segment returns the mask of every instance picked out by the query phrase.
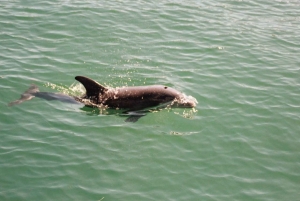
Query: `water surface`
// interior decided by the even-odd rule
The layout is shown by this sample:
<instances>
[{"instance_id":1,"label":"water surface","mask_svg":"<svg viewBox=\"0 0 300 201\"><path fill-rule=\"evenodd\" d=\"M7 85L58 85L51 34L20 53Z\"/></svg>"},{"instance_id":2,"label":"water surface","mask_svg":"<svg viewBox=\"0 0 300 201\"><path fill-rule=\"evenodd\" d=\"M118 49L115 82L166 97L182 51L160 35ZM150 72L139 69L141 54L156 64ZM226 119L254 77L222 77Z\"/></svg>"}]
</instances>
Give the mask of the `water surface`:
<instances>
[{"instance_id":1,"label":"water surface","mask_svg":"<svg viewBox=\"0 0 300 201\"><path fill-rule=\"evenodd\" d=\"M139 200L252 200L298 200L300 195L299 180L300 134L300 75L299 71L300 57L300 14L298 1L160 1L149 2L137 1L56 1L7 1L0 4L0 109L0 200ZM83 91L74 79L76 75L88 76L102 84L113 87L159 84L167 85L198 99L197 112L181 109L165 110L147 115L134 124L124 122L125 117L115 114L111 115L60 102L49 102L36 98L15 107L7 107L8 103L16 99L33 83L39 86L41 91L61 92L73 95Z\"/></svg>"}]
</instances>

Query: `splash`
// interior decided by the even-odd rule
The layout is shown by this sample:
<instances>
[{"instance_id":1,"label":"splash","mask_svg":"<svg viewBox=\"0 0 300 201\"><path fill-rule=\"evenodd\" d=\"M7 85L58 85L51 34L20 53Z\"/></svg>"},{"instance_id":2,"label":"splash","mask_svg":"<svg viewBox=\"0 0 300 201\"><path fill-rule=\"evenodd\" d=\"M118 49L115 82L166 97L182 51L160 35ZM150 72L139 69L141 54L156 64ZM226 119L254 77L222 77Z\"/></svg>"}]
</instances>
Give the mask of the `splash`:
<instances>
[{"instance_id":1,"label":"splash","mask_svg":"<svg viewBox=\"0 0 300 201\"><path fill-rule=\"evenodd\" d=\"M201 133L199 132L195 132L197 131L191 132L182 132L174 131L170 131L170 135L180 136L184 136L196 134Z\"/></svg>"},{"instance_id":2,"label":"splash","mask_svg":"<svg viewBox=\"0 0 300 201\"><path fill-rule=\"evenodd\" d=\"M58 85L51 83L47 82L44 86L48 87L57 91L60 93L71 96L81 96L85 93L85 89L84 86L79 83L73 83L72 85L68 86Z\"/></svg>"},{"instance_id":3,"label":"splash","mask_svg":"<svg viewBox=\"0 0 300 201\"><path fill-rule=\"evenodd\" d=\"M189 119L193 119L198 111L197 109L194 108L188 109L183 110L182 114L181 112L174 111L174 115L175 114L182 116L184 118Z\"/></svg>"},{"instance_id":4,"label":"splash","mask_svg":"<svg viewBox=\"0 0 300 201\"><path fill-rule=\"evenodd\" d=\"M175 107L182 107L186 108L186 107L190 108L194 108L197 104L198 103L196 99L194 97L185 95L186 94L181 94L181 95L173 100L170 106Z\"/></svg>"}]
</instances>

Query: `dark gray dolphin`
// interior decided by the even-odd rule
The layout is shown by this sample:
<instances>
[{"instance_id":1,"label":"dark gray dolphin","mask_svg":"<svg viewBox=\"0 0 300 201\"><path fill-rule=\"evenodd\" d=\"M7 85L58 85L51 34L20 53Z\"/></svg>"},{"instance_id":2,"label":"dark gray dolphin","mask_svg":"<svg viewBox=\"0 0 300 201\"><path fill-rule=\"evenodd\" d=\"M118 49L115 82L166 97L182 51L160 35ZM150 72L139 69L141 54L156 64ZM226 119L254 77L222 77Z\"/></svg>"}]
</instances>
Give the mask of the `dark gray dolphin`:
<instances>
[{"instance_id":1,"label":"dark gray dolphin","mask_svg":"<svg viewBox=\"0 0 300 201\"><path fill-rule=\"evenodd\" d=\"M158 106L162 104L178 107L182 107L189 108L195 107L197 102L196 99L190 96L187 96L172 88L167 86L159 85L141 86L127 87L107 88L101 85L95 81L89 78L81 76L76 76L75 79L81 83L82 83L86 90L86 94L78 99L77 100L83 103L88 106L96 106L101 105L106 106L110 108L116 108L132 110L133 111Z\"/></svg>"},{"instance_id":2,"label":"dark gray dolphin","mask_svg":"<svg viewBox=\"0 0 300 201\"><path fill-rule=\"evenodd\" d=\"M70 96L63 94L47 92L40 92L36 85L32 85L28 90L23 93L19 99L8 104L10 106L16 105L33 98L33 97L37 97L48 100L57 100L69 103L82 103L86 106L91 107L102 107L109 108L126 109L126 113L130 116L126 121L136 122L141 117L145 115L142 110L159 106L163 106L180 107L191 108L195 107L197 103L196 99L190 96L187 96L172 88L166 86L160 85L126 87L108 88L89 78L82 76L76 76L75 79L81 83L86 88L86 93L82 97Z\"/></svg>"}]
</instances>

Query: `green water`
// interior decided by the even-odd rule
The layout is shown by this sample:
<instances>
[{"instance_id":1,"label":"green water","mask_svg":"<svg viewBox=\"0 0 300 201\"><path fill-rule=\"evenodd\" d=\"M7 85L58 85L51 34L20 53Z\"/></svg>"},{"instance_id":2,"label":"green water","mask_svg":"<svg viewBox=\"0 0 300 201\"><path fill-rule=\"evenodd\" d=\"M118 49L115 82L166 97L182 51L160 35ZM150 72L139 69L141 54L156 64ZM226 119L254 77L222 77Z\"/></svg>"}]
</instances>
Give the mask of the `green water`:
<instances>
[{"instance_id":1,"label":"green water","mask_svg":"<svg viewBox=\"0 0 300 201\"><path fill-rule=\"evenodd\" d=\"M28 200L32 201L73 200L107 201L112 200L218 200L223 201L252 200L299 200L300 194L300 42L300 1L176 1L0 1L0 8L0 171L0 200ZM107 86L130 86L158 84L168 85L198 99L197 111L179 109L165 110L148 114L135 123L126 123L123 116L116 114L105 114L98 111L64 103L44 100L36 98L13 107L7 107L8 103L16 99L33 83L39 86L41 91L60 92L71 94L78 93L82 89L73 78L77 75L88 76Z\"/></svg>"}]
</instances>

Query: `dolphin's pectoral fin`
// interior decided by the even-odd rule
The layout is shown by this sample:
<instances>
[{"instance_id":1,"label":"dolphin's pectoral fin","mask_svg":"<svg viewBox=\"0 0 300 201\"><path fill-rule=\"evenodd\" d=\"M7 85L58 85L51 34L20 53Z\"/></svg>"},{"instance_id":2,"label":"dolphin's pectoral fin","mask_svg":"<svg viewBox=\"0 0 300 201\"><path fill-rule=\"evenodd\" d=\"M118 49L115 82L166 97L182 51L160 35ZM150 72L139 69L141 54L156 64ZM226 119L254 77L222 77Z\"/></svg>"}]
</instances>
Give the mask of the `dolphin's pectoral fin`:
<instances>
[{"instance_id":1,"label":"dolphin's pectoral fin","mask_svg":"<svg viewBox=\"0 0 300 201\"><path fill-rule=\"evenodd\" d=\"M133 115L131 116L129 116L125 121L125 122L129 122L134 123L138 121L141 117L146 116L144 115L137 116Z\"/></svg>"},{"instance_id":2,"label":"dolphin's pectoral fin","mask_svg":"<svg viewBox=\"0 0 300 201\"><path fill-rule=\"evenodd\" d=\"M82 76L76 76L75 79L81 83L82 84L83 84L86 90L86 95L87 97L98 96L100 94L101 94L107 90L106 88L101 85L97 82L89 78Z\"/></svg>"},{"instance_id":3,"label":"dolphin's pectoral fin","mask_svg":"<svg viewBox=\"0 0 300 201\"><path fill-rule=\"evenodd\" d=\"M132 111L128 112L129 111L123 113L124 116L130 116L124 121L126 122L130 122L132 123L136 122L142 117L146 115L146 112L144 111Z\"/></svg>"},{"instance_id":4,"label":"dolphin's pectoral fin","mask_svg":"<svg viewBox=\"0 0 300 201\"><path fill-rule=\"evenodd\" d=\"M19 104L25 101L30 100L35 97L34 93L35 95L38 91L39 93L39 90L37 86L35 85L31 85L31 87L26 91L22 94L21 95L20 99L14 101L9 103L8 106L13 106L17 104Z\"/></svg>"}]
</instances>

